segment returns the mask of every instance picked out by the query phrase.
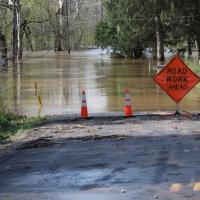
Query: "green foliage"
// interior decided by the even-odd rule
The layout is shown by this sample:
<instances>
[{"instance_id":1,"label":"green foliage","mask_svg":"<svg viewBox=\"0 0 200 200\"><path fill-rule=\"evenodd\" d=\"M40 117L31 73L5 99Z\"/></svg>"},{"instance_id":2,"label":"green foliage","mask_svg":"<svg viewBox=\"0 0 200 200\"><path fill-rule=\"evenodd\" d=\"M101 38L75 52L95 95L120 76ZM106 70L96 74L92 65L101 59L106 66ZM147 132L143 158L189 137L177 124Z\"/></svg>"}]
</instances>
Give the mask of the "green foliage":
<instances>
[{"instance_id":1,"label":"green foliage","mask_svg":"<svg viewBox=\"0 0 200 200\"><path fill-rule=\"evenodd\" d=\"M188 38L192 39L193 42L199 37L200 25L199 17L200 13L200 2L197 0L192 1L192 2L185 0L182 1L178 0L173 0L175 1L171 1L171 8L170 17L168 20L168 28L167 32L168 36L168 43L172 46L178 45L182 44L183 45Z\"/></svg>"},{"instance_id":2,"label":"green foliage","mask_svg":"<svg viewBox=\"0 0 200 200\"><path fill-rule=\"evenodd\" d=\"M109 46L117 50L127 57L132 57L133 55L136 57L141 56L140 51L145 48L150 47L155 48L156 40L156 34L157 28L155 19L159 17L161 20L161 25L163 29L161 32L164 39L164 45L172 47L178 46L183 48L189 38L194 46L194 40L200 40L200 2L199 0L195 0L191 2L187 0L140 0L142 1L134 0L105 0L106 15L103 22L99 23L96 28L95 40L97 45L103 48L105 48Z\"/></svg>"},{"instance_id":3,"label":"green foliage","mask_svg":"<svg viewBox=\"0 0 200 200\"><path fill-rule=\"evenodd\" d=\"M110 25L109 25L107 21L102 21L96 26L95 37L95 43L102 48L105 48L109 46L115 47L115 45L117 42L116 33L117 35L117 29L114 27Z\"/></svg>"},{"instance_id":4,"label":"green foliage","mask_svg":"<svg viewBox=\"0 0 200 200\"><path fill-rule=\"evenodd\" d=\"M26 117L22 116L15 115L12 113L10 113L0 112L0 141L4 141L9 139L10 137L14 135L20 130L24 130L36 127L42 124L42 122L46 119L44 118L39 117L37 118L32 118L26 119Z\"/></svg>"},{"instance_id":5,"label":"green foliage","mask_svg":"<svg viewBox=\"0 0 200 200\"><path fill-rule=\"evenodd\" d=\"M6 87L3 81L1 79L0 84L0 112L5 112L7 108L6 99Z\"/></svg>"},{"instance_id":6,"label":"green foliage","mask_svg":"<svg viewBox=\"0 0 200 200\"><path fill-rule=\"evenodd\" d=\"M200 76L200 65L198 59L188 59L184 61L186 62L185 63L196 73ZM200 88L200 84L199 85L198 83L197 88Z\"/></svg>"},{"instance_id":7,"label":"green foliage","mask_svg":"<svg viewBox=\"0 0 200 200\"><path fill-rule=\"evenodd\" d=\"M195 72L200 76L200 65L197 59L187 59L186 61L185 59L185 63Z\"/></svg>"},{"instance_id":8,"label":"green foliage","mask_svg":"<svg viewBox=\"0 0 200 200\"><path fill-rule=\"evenodd\" d=\"M147 47L154 42L155 38L155 30L154 26L155 26L154 20L151 19L151 16L146 15L146 11L142 5L145 1L140 3L135 0L130 0L122 1L106 1L105 5L106 9L106 16L104 21L99 23L96 28L95 40L97 45L104 48L110 46L119 52L123 55L127 57L133 57L137 58L142 56L142 50Z\"/></svg>"},{"instance_id":9,"label":"green foliage","mask_svg":"<svg viewBox=\"0 0 200 200\"><path fill-rule=\"evenodd\" d=\"M58 5L58 1L44 0L20 0L21 8L21 23L22 25L25 21L29 23L26 27L26 31L31 43L33 44L33 49L37 50L38 49L54 49L55 31L57 27L56 14ZM12 10L4 7L0 7L0 27L1 31L6 37L6 42L7 40L9 50L12 50ZM24 49L30 49L30 45L28 39L24 36L26 36L25 33L24 33L23 42ZM22 28L21 32L24 32L24 28Z\"/></svg>"},{"instance_id":10,"label":"green foliage","mask_svg":"<svg viewBox=\"0 0 200 200\"><path fill-rule=\"evenodd\" d=\"M8 111L8 108L6 104L6 90L5 83L4 85L2 80L0 83L0 141L6 140L10 138L10 137L18 132L18 130L23 130L35 127L35 126L39 126L44 120L45 118L40 117L36 118L30 118L28 119L24 116L20 116L15 114Z\"/></svg>"},{"instance_id":11,"label":"green foliage","mask_svg":"<svg viewBox=\"0 0 200 200\"><path fill-rule=\"evenodd\" d=\"M37 50L40 49L54 49L54 37L55 37L54 33L56 26L56 18L55 14L57 11L58 2L54 1L44 0L43 1L39 0L22 0L21 2L22 12L21 10L22 16L21 15L22 21L22 23L25 19L28 23L27 29L30 34L31 41L33 45L33 48ZM28 50L29 48L29 44L27 40L28 39L24 37L24 45Z\"/></svg>"},{"instance_id":12,"label":"green foliage","mask_svg":"<svg viewBox=\"0 0 200 200\"><path fill-rule=\"evenodd\" d=\"M12 32L9 30L12 30L12 23L9 19L13 18L12 17L12 12L4 7L0 7L0 27L1 33L5 36L6 40L7 41L11 41L12 36ZM10 47L11 47L11 42L9 46ZM9 48L10 51L11 48Z\"/></svg>"},{"instance_id":13,"label":"green foliage","mask_svg":"<svg viewBox=\"0 0 200 200\"><path fill-rule=\"evenodd\" d=\"M94 34L88 34L84 33L81 41L81 45L83 45L83 47L92 46L94 43Z\"/></svg>"}]
</instances>

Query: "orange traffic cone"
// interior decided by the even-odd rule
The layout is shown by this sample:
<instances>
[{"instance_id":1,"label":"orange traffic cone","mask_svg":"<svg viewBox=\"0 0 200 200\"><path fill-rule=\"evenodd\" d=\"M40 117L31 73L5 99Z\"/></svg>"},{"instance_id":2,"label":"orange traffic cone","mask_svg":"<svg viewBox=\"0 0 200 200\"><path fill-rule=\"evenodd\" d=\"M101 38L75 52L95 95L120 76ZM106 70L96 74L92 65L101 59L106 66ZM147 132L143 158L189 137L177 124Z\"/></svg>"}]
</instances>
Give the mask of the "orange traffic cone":
<instances>
[{"instance_id":1,"label":"orange traffic cone","mask_svg":"<svg viewBox=\"0 0 200 200\"><path fill-rule=\"evenodd\" d=\"M87 104L85 91L82 91L82 96L81 111L81 117L84 118L88 118L88 115Z\"/></svg>"},{"instance_id":2,"label":"orange traffic cone","mask_svg":"<svg viewBox=\"0 0 200 200\"><path fill-rule=\"evenodd\" d=\"M124 113L126 117L128 117L132 116L133 113L132 112L131 101L130 96L128 88L125 92L125 96L126 94L125 99Z\"/></svg>"}]
</instances>

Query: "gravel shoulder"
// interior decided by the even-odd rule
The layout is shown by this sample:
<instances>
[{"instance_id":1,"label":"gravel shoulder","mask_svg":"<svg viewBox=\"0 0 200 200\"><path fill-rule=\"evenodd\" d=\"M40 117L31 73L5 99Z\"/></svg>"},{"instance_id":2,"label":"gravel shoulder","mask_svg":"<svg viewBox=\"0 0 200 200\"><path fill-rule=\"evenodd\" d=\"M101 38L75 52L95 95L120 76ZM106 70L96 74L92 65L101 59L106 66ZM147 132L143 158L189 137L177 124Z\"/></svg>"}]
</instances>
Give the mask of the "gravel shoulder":
<instances>
[{"instance_id":1,"label":"gravel shoulder","mask_svg":"<svg viewBox=\"0 0 200 200\"><path fill-rule=\"evenodd\" d=\"M200 115L187 115L183 116L161 115L138 115L131 118L127 118L116 116L109 116L93 117L89 119L85 120L79 118L75 116L71 117L67 116L57 116L51 117L46 120L42 126L33 129L18 133L11 141L4 143L0 144L0 156L14 150L19 149L34 148L43 147L59 143L64 143L68 140L94 140L108 138L125 137L148 136L168 136L175 137L181 135L185 136L190 135L196 135L200 137Z\"/></svg>"}]
</instances>

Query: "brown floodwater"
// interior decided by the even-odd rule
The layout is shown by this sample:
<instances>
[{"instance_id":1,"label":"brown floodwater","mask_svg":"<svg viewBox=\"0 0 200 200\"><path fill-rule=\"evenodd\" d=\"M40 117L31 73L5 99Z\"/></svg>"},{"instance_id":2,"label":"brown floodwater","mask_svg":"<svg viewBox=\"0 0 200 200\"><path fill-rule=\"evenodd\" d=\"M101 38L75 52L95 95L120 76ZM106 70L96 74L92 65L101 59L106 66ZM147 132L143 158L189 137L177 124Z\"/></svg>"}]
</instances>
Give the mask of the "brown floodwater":
<instances>
[{"instance_id":1,"label":"brown floodwater","mask_svg":"<svg viewBox=\"0 0 200 200\"><path fill-rule=\"evenodd\" d=\"M124 90L128 88L131 94L131 101L134 111L143 111L147 112L154 111L171 111L176 109L176 104L154 83L153 78L157 71L154 67L155 63L150 60L137 60L110 58L108 54L99 50L91 50L89 51L72 52L71 56L63 52L44 51L25 54L23 62L17 66L9 66L7 70L1 70L1 77L6 85L8 100L8 104L12 110L24 115L35 116L39 113L42 115L65 114L77 114L80 112L81 100L81 91L85 89L87 98L89 113L99 113L115 111L123 111L124 101ZM200 88L196 87L181 101L181 109L189 112L200 111ZM41 110L37 99L35 95L35 83L37 81L38 93L41 97L43 107Z\"/></svg>"}]
</instances>

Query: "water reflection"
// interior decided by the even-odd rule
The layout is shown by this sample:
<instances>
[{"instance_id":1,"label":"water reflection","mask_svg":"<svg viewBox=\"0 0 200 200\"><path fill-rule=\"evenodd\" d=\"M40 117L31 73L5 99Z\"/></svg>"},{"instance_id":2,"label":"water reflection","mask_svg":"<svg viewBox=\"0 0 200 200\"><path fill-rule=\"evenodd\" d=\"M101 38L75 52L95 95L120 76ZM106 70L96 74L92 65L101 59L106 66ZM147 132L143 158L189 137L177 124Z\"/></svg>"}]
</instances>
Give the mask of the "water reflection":
<instances>
[{"instance_id":1,"label":"water reflection","mask_svg":"<svg viewBox=\"0 0 200 200\"><path fill-rule=\"evenodd\" d=\"M55 114L76 113L80 113L81 90L86 89L87 100L90 113L95 113L111 111L122 111L124 103L124 89L129 88L131 94L133 107L134 111L149 111L172 110L176 110L176 105L159 87L155 85L152 78L157 72L152 68L155 64L153 61L147 60L112 59L107 54L93 51L75 52L68 56L65 52L58 53L43 51L44 52L27 53L22 64L14 67L10 66L7 71L1 72L1 78L6 79L9 99L9 104L13 110L20 112L18 113L29 115L38 115L38 101L35 97L35 81L38 85L38 92L41 97L43 105L42 114ZM199 110L200 100L200 90L196 88L183 100L181 107L188 111L195 111Z\"/></svg>"}]
</instances>

